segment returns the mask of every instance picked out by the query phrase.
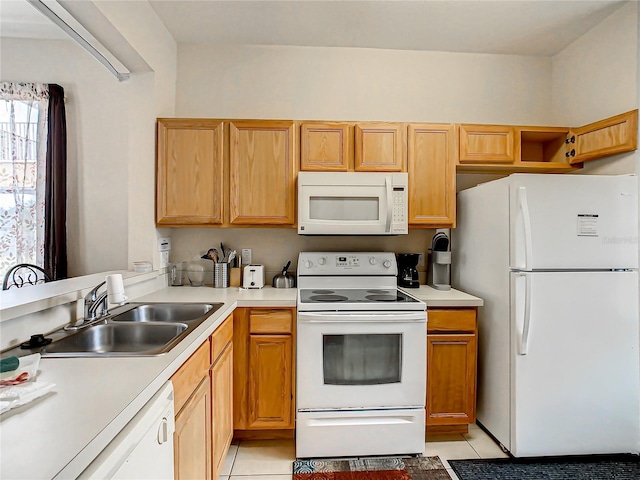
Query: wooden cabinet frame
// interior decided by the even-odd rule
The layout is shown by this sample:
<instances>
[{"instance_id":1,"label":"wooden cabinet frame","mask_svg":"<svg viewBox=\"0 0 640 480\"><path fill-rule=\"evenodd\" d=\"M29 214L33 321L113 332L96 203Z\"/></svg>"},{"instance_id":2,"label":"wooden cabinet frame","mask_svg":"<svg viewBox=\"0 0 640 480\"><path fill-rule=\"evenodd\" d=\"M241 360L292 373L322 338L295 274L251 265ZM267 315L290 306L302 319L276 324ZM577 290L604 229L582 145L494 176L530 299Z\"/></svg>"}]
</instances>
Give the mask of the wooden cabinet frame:
<instances>
[{"instance_id":1,"label":"wooden cabinet frame","mask_svg":"<svg viewBox=\"0 0 640 480\"><path fill-rule=\"evenodd\" d=\"M429 308L427 312L428 317L427 336L427 382L426 415L427 433L463 433L468 431L468 425L475 422L476 407L477 365L477 321L475 308Z\"/></svg>"},{"instance_id":2,"label":"wooden cabinet frame","mask_svg":"<svg viewBox=\"0 0 640 480\"><path fill-rule=\"evenodd\" d=\"M156 224L163 226L186 225L219 225L223 223L224 207L224 128L223 121L210 119L173 119L161 118L157 120L156 211Z\"/></svg>"},{"instance_id":3,"label":"wooden cabinet frame","mask_svg":"<svg viewBox=\"0 0 640 480\"><path fill-rule=\"evenodd\" d=\"M295 396L295 308L237 308L234 312L234 426L236 438L292 438L295 426Z\"/></svg>"},{"instance_id":4,"label":"wooden cabinet frame","mask_svg":"<svg viewBox=\"0 0 640 480\"><path fill-rule=\"evenodd\" d=\"M456 173L455 169L456 147L456 131L454 126L449 124L410 124L408 128L407 141L408 152L407 156L409 185L409 227L448 228L455 228L456 216Z\"/></svg>"},{"instance_id":5,"label":"wooden cabinet frame","mask_svg":"<svg viewBox=\"0 0 640 480\"><path fill-rule=\"evenodd\" d=\"M463 173L510 173L517 172L562 173L582 168L584 162L602 158L612 155L637 150L638 109L627 112L577 128L533 126L469 125L459 125L459 157L457 163L457 171Z\"/></svg>"}]
</instances>

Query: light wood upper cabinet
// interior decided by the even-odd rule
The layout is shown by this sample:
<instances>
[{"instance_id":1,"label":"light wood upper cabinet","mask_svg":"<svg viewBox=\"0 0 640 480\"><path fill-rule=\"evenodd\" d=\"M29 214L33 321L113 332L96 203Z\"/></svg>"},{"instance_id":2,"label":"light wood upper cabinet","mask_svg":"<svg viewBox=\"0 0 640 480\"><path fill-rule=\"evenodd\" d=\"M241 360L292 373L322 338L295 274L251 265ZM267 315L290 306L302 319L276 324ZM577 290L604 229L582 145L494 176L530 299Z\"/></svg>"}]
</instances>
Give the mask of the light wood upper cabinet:
<instances>
[{"instance_id":1,"label":"light wood upper cabinet","mask_svg":"<svg viewBox=\"0 0 640 480\"><path fill-rule=\"evenodd\" d=\"M611 155L637 150L638 110L628 112L580 127L571 130L568 144L570 148L568 154L570 163L574 164L596 159Z\"/></svg>"},{"instance_id":2,"label":"light wood upper cabinet","mask_svg":"<svg viewBox=\"0 0 640 480\"><path fill-rule=\"evenodd\" d=\"M224 176L223 159L224 138L223 133L223 122L219 120L195 119L162 119L157 120L157 164L156 195L156 221L158 225L208 225L221 224L223 220L223 180Z\"/></svg>"},{"instance_id":3,"label":"light wood upper cabinet","mask_svg":"<svg viewBox=\"0 0 640 480\"><path fill-rule=\"evenodd\" d=\"M295 183L297 170L296 143L294 121L231 121L230 126L229 151L230 172L229 199L230 224L252 225L295 225Z\"/></svg>"},{"instance_id":4,"label":"light wood upper cabinet","mask_svg":"<svg viewBox=\"0 0 640 480\"><path fill-rule=\"evenodd\" d=\"M347 171L353 160L353 125L348 123L330 122L303 122L300 129L300 170L305 171Z\"/></svg>"},{"instance_id":5,"label":"light wood upper cabinet","mask_svg":"<svg viewBox=\"0 0 640 480\"><path fill-rule=\"evenodd\" d=\"M401 123L356 123L355 128L355 171L380 171L401 172L406 171L405 160L406 125Z\"/></svg>"},{"instance_id":6,"label":"light wood upper cabinet","mask_svg":"<svg viewBox=\"0 0 640 480\"><path fill-rule=\"evenodd\" d=\"M455 169L456 147L455 126L447 124L442 125L424 124L409 124L407 140L408 148L409 208L409 225L414 226L420 226L440 228L455 227L456 204Z\"/></svg>"},{"instance_id":7,"label":"light wood upper cabinet","mask_svg":"<svg viewBox=\"0 0 640 480\"><path fill-rule=\"evenodd\" d=\"M464 124L459 126L459 161L461 164L468 163L513 163L516 159L518 155L517 146L515 139L516 133L514 128L509 126L489 125L472 125Z\"/></svg>"}]
</instances>

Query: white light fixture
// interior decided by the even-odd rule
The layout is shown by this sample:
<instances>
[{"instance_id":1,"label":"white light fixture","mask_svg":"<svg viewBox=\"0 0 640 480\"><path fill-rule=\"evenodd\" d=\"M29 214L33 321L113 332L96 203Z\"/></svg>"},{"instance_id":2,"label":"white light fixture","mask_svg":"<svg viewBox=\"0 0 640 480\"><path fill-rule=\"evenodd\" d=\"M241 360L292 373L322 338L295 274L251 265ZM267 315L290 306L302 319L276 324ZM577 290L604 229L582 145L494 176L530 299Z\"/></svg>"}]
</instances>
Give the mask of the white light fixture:
<instances>
[{"instance_id":1,"label":"white light fixture","mask_svg":"<svg viewBox=\"0 0 640 480\"><path fill-rule=\"evenodd\" d=\"M56 0L26 0L30 4L54 23L58 26L82 47L86 50L110 71L120 82L130 78L130 71L112 54L67 11Z\"/></svg>"}]
</instances>

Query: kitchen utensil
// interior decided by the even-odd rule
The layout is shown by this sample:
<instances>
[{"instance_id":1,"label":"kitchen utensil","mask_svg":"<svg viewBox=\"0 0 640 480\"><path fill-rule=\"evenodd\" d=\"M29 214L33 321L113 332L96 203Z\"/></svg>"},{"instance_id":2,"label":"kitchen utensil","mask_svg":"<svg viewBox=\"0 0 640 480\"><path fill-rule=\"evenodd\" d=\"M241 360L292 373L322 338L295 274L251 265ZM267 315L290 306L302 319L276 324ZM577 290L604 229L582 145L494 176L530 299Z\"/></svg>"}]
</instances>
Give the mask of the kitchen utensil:
<instances>
[{"instance_id":1,"label":"kitchen utensil","mask_svg":"<svg viewBox=\"0 0 640 480\"><path fill-rule=\"evenodd\" d=\"M288 274L288 269L292 261L288 261L288 262L283 268L281 273L277 274L273 277L272 283L272 287L277 288L291 288L295 287L295 277Z\"/></svg>"},{"instance_id":2,"label":"kitchen utensil","mask_svg":"<svg viewBox=\"0 0 640 480\"><path fill-rule=\"evenodd\" d=\"M229 267L229 263L220 262L218 263L214 263L214 288L226 288L230 286Z\"/></svg>"},{"instance_id":3,"label":"kitchen utensil","mask_svg":"<svg viewBox=\"0 0 640 480\"><path fill-rule=\"evenodd\" d=\"M212 248L208 250L206 254L201 257L203 259L207 259L212 260L216 264L219 260L219 255L217 249L213 248Z\"/></svg>"}]
</instances>

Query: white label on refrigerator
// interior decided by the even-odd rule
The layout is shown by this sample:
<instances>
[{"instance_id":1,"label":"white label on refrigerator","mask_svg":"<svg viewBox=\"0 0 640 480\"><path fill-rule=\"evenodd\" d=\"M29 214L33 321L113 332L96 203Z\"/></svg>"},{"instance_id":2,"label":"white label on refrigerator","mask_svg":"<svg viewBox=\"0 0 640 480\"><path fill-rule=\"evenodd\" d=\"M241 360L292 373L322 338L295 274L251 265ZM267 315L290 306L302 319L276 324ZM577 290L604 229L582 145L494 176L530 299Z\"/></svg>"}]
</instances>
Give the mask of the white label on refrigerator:
<instances>
[{"instance_id":1,"label":"white label on refrigerator","mask_svg":"<svg viewBox=\"0 0 640 480\"><path fill-rule=\"evenodd\" d=\"M598 237L598 219L599 215L595 214L578 214L577 219L577 236L591 236Z\"/></svg>"}]
</instances>

